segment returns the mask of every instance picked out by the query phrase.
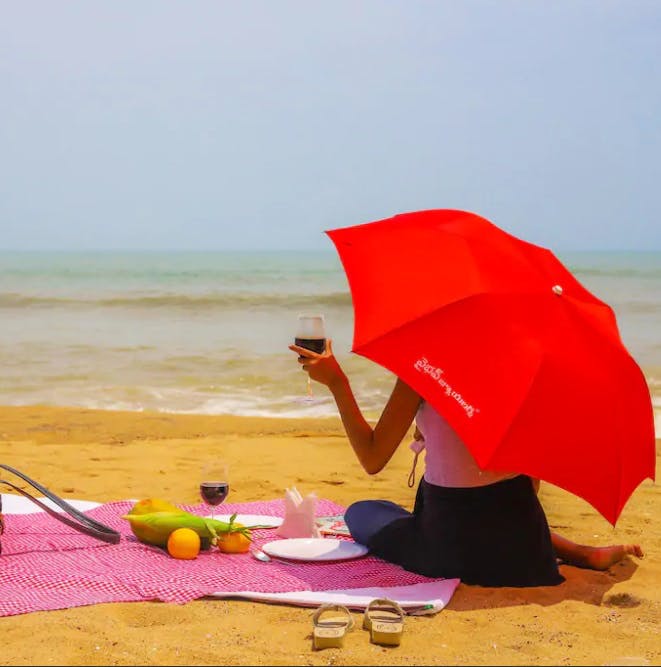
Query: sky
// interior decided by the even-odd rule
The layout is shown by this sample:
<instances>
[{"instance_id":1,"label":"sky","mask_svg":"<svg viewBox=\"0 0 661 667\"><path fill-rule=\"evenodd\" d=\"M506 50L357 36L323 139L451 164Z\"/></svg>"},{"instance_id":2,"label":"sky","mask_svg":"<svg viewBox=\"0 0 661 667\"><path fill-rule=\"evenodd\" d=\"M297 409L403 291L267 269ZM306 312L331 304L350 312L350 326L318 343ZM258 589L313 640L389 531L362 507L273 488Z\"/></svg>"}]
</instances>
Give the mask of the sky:
<instances>
[{"instance_id":1,"label":"sky","mask_svg":"<svg viewBox=\"0 0 661 667\"><path fill-rule=\"evenodd\" d=\"M139 250L330 249L324 230L358 224L408 211L435 208L463 209L478 213L513 234L556 250L661 249L661 2L657 0L332 0L232 0L0 0L0 250Z\"/></svg>"}]
</instances>

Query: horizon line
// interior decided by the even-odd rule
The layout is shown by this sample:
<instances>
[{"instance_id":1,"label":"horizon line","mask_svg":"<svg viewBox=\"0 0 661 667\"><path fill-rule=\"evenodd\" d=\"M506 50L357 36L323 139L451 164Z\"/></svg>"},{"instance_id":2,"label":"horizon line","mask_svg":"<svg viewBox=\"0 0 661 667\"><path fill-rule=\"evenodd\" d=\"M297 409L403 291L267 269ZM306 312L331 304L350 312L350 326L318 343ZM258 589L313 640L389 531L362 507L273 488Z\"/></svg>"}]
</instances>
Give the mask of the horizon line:
<instances>
[{"instance_id":1,"label":"horizon line","mask_svg":"<svg viewBox=\"0 0 661 667\"><path fill-rule=\"evenodd\" d=\"M67 253L71 254L94 253L143 253L147 254L170 253L193 253L197 254L224 253L304 253L309 252L334 253L335 249L331 247L309 247L275 248L243 247L225 248L221 247L213 248L145 248L126 247L104 248L93 247L85 248L0 248L0 253L4 254L13 253L20 253L24 254L31 253ZM638 253L650 253L661 252L661 247L619 247L597 248L575 247L554 247L544 246L553 252L584 252L617 253L625 252Z\"/></svg>"}]
</instances>

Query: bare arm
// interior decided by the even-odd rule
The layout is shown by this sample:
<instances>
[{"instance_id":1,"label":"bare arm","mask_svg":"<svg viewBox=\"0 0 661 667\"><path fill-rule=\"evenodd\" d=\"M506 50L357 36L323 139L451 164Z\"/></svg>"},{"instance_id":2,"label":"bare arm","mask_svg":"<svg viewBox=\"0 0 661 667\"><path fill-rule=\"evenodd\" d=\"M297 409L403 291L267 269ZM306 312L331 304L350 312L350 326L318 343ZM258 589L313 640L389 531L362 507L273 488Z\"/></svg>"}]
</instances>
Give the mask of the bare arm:
<instances>
[{"instance_id":1,"label":"bare arm","mask_svg":"<svg viewBox=\"0 0 661 667\"><path fill-rule=\"evenodd\" d=\"M312 379L328 386L336 402L344 426L353 449L366 472L370 474L378 473L388 462L400 444L412 423L421 401L421 397L402 381L398 379L387 403L375 427L371 427L362 414L352 390L348 379L332 353L332 342L328 341L327 348L322 355L294 345L289 348L299 354L299 362Z\"/></svg>"}]
</instances>

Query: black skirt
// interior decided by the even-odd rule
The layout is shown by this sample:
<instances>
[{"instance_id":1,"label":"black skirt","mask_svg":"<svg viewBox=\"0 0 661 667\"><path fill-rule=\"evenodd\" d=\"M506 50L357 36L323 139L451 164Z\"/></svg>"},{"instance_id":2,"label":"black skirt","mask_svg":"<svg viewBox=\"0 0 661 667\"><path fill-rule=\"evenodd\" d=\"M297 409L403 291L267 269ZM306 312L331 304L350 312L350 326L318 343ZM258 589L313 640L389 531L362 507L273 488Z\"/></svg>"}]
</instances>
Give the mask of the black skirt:
<instances>
[{"instance_id":1,"label":"black skirt","mask_svg":"<svg viewBox=\"0 0 661 667\"><path fill-rule=\"evenodd\" d=\"M519 587L557 585L565 580L559 572L547 521L529 477L519 476L491 485L467 488L451 488L432 485L422 479L418 488L412 516L393 521L374 535L367 546L377 556L400 565L407 570L430 577L459 578L466 584Z\"/></svg>"}]
</instances>

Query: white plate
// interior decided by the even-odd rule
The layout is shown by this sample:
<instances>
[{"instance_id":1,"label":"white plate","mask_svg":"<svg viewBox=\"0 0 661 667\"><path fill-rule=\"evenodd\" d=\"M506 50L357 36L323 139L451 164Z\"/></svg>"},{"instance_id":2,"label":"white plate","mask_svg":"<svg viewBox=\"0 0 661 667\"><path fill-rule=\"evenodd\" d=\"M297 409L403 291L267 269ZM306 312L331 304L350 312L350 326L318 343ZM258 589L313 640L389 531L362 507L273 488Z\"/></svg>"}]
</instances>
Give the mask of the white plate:
<instances>
[{"instance_id":1,"label":"white plate","mask_svg":"<svg viewBox=\"0 0 661 667\"><path fill-rule=\"evenodd\" d=\"M248 527L255 525L258 525L265 528L275 528L281 525L284 520L280 517L263 515L243 514L236 514L235 523L240 523ZM220 521L229 522L231 515L229 514L216 514L213 518ZM212 518L210 514L203 518Z\"/></svg>"},{"instance_id":2,"label":"white plate","mask_svg":"<svg viewBox=\"0 0 661 667\"><path fill-rule=\"evenodd\" d=\"M351 541L325 538L292 538L273 541L262 545L262 549L270 556L294 560L309 561L328 561L352 559L365 555L368 551L367 547Z\"/></svg>"}]
</instances>

